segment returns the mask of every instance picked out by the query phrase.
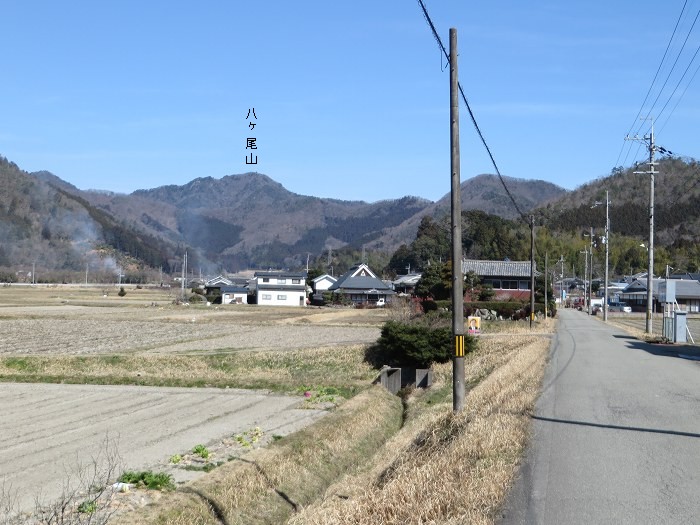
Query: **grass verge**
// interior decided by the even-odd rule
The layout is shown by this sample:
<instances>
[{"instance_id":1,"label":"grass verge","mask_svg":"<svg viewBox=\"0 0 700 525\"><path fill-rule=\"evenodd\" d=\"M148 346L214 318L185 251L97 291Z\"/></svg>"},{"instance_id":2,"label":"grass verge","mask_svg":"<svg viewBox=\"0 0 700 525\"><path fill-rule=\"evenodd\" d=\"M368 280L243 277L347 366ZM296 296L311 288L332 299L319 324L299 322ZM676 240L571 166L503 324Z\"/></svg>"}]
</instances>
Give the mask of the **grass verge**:
<instances>
[{"instance_id":1,"label":"grass verge","mask_svg":"<svg viewBox=\"0 0 700 525\"><path fill-rule=\"evenodd\" d=\"M422 524L494 523L511 484L527 440L531 411L538 395L549 346L549 337L516 335L482 340L479 350L468 358L465 365L468 382L473 386L465 400L465 410L453 414L449 395L440 402L429 391L408 397L407 423L379 452L372 467L358 474L348 475L329 488L324 497L295 515L287 522L291 525L340 524L366 525L380 523ZM451 364L436 368L439 390L451 379Z\"/></svg>"},{"instance_id":2,"label":"grass verge","mask_svg":"<svg viewBox=\"0 0 700 525\"><path fill-rule=\"evenodd\" d=\"M65 383L197 387L224 387L254 389L266 389L278 392L296 391L303 385L316 385L333 388L343 397L351 397L367 384L377 373L364 361L364 345L352 345L344 347L303 349L284 351L245 351L212 355L173 355L167 354L91 356L16 356L0 357L0 381Z\"/></svg>"}]
</instances>

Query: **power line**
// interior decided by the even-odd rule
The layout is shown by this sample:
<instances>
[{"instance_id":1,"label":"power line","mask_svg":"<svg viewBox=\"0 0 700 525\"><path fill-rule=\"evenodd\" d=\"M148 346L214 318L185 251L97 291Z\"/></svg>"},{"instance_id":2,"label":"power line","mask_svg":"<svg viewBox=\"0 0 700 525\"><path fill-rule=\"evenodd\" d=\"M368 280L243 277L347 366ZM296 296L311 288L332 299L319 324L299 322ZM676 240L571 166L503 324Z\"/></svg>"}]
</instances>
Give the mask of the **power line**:
<instances>
[{"instance_id":1,"label":"power line","mask_svg":"<svg viewBox=\"0 0 700 525\"><path fill-rule=\"evenodd\" d=\"M637 114L633 120L626 135L630 135L643 110L664 63L669 50L681 20L687 4L687 0L685 0L671 36L653 79ZM620 158L625 147L626 142L623 141L623 144L614 166L618 166ZM625 157L623 164L627 161L632 145L630 144L627 155Z\"/></svg>"},{"instance_id":2,"label":"power line","mask_svg":"<svg viewBox=\"0 0 700 525\"><path fill-rule=\"evenodd\" d=\"M660 111L657 117L658 119L662 115L671 100L688 72L694 61L700 51L700 47L699 45L680 79L676 85L673 91Z\"/></svg>"},{"instance_id":3,"label":"power line","mask_svg":"<svg viewBox=\"0 0 700 525\"><path fill-rule=\"evenodd\" d=\"M692 83L695 77L700 69L700 64L699 64L688 83L685 87L679 98L677 99L676 103L667 117L660 129L658 133L660 134L663 130L683 98L687 90Z\"/></svg>"},{"instance_id":4,"label":"power line","mask_svg":"<svg viewBox=\"0 0 700 525\"><path fill-rule=\"evenodd\" d=\"M700 10L699 9L691 26L672 66L664 82L646 116L650 116L653 111L665 88L684 50L690 36L700 16ZM675 92L688 70L700 50L699 46L680 80L676 87L669 97L664 107L665 108ZM637 134L642 130L643 124L641 124L637 130ZM661 115L657 115L658 118Z\"/></svg>"},{"instance_id":5,"label":"power line","mask_svg":"<svg viewBox=\"0 0 700 525\"><path fill-rule=\"evenodd\" d=\"M480 129L460 83L458 81L458 88L466 107L473 125L482 143L486 150L497 175L513 205L524 222L529 223L527 218L518 205L506 184L502 176L491 151ZM433 35L449 64L449 56L438 34L432 21L422 0L418 0L424 16L431 30Z\"/></svg>"}]
</instances>

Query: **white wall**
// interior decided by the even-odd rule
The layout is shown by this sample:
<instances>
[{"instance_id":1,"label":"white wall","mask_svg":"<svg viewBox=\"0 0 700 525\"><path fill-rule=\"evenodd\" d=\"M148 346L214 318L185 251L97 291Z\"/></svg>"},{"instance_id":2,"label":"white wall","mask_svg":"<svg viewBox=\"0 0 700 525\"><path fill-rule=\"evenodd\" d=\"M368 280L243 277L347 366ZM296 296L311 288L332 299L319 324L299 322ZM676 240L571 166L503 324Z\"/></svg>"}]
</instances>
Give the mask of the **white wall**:
<instances>
[{"instance_id":1,"label":"white wall","mask_svg":"<svg viewBox=\"0 0 700 525\"><path fill-rule=\"evenodd\" d=\"M257 295L257 299L258 305L279 306L306 306L306 297L304 292L280 290L258 290Z\"/></svg>"}]
</instances>

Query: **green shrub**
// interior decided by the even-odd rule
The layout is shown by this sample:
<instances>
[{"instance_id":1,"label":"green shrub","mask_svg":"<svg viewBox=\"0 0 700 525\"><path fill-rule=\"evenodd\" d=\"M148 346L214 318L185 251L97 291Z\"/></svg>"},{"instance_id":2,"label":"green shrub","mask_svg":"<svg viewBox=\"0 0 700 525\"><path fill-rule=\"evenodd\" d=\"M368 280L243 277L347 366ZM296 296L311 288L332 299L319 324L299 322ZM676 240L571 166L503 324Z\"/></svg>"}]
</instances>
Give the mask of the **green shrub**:
<instances>
[{"instance_id":1,"label":"green shrub","mask_svg":"<svg viewBox=\"0 0 700 525\"><path fill-rule=\"evenodd\" d=\"M175 487L172 476L166 473L155 473L151 471L142 471L138 472L134 471L126 471L116 480L122 483L129 483L134 484L138 487L145 487L154 490L173 490Z\"/></svg>"},{"instance_id":2,"label":"green shrub","mask_svg":"<svg viewBox=\"0 0 700 525\"><path fill-rule=\"evenodd\" d=\"M79 513L90 514L94 514L97 510L97 502L93 500L86 500L79 504L77 509Z\"/></svg>"},{"instance_id":3,"label":"green shrub","mask_svg":"<svg viewBox=\"0 0 700 525\"><path fill-rule=\"evenodd\" d=\"M197 444L193 449L193 454L197 455L203 459L207 459L209 457L210 453L208 449L203 445L201 444Z\"/></svg>"},{"instance_id":4,"label":"green shrub","mask_svg":"<svg viewBox=\"0 0 700 525\"><path fill-rule=\"evenodd\" d=\"M366 352L366 360L377 366L386 364L391 366L404 367L427 368L432 362L442 363L450 361L454 354L454 342L451 328L445 327L432 327L422 323L415 323L411 324L394 321L389 321L383 326L379 340ZM475 341L473 337L465 335L465 353L474 349Z\"/></svg>"}]
</instances>

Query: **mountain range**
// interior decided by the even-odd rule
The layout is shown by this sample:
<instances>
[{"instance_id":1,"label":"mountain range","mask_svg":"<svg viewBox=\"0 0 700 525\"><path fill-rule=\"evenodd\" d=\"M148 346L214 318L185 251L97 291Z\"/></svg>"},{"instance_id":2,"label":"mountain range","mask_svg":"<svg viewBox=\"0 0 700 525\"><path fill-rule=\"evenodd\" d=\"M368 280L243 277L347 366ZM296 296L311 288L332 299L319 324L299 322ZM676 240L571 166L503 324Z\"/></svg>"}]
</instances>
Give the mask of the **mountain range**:
<instances>
[{"instance_id":1,"label":"mountain range","mask_svg":"<svg viewBox=\"0 0 700 525\"><path fill-rule=\"evenodd\" d=\"M139 190L127 195L105 191L81 190L46 171L29 173L0 156L0 182L5 190L0 195L0 267L10 268L38 264L47 270L70 272L92 267L112 272L117 266L175 272L186 249L192 262L207 273L255 268L302 267L310 255L318 257L327 251L354 248L393 252L402 244L412 242L423 216L440 217L450 212L450 194L435 202L414 195L371 203L304 196L289 191L266 175L256 173L198 178L182 186L171 185ZM611 188L611 214L628 217L642 235L644 226L645 206L645 184L630 170L619 170L570 192L543 180L528 180L484 174L464 181L461 186L462 208L480 210L509 219L533 212L541 223L574 229L583 228L600 219L601 208L592 209L590 203L605 197L603 188ZM692 162L673 159L665 161L663 184L659 192L662 240L669 243L692 236L700 214L693 203L698 202L697 166Z\"/></svg>"},{"instance_id":2,"label":"mountain range","mask_svg":"<svg viewBox=\"0 0 700 525\"><path fill-rule=\"evenodd\" d=\"M301 266L308 256L349 247L391 251L414 237L421 218L427 214L438 216L449 211L449 194L437 202L411 196L371 203L314 197L292 193L266 175L258 173L198 178L182 186L171 185L136 191L127 195L105 191L81 190L46 171L27 173L10 161L0 157L0 180L6 190L0 199L0 221L2 225L0 266L26 265L35 262L38 254L44 266L59 270L78 270L91 262L96 266L125 255L152 267L173 271L186 248L207 271ZM497 177L482 175L462 183L462 202L465 209L480 209L507 217L514 215ZM529 210L552 198L564 195L566 191L548 182L507 179L522 209Z\"/></svg>"}]
</instances>

